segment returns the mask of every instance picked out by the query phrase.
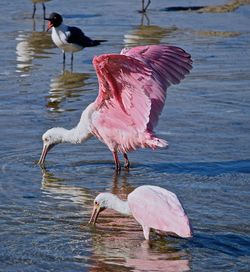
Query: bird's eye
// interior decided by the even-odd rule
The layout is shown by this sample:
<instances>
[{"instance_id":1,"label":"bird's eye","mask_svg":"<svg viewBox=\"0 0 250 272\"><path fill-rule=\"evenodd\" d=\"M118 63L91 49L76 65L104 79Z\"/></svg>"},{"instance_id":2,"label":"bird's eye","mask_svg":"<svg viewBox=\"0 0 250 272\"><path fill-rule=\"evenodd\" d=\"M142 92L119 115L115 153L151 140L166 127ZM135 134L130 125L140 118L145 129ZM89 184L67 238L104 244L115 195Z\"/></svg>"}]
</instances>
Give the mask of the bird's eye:
<instances>
[{"instance_id":1,"label":"bird's eye","mask_svg":"<svg viewBox=\"0 0 250 272\"><path fill-rule=\"evenodd\" d=\"M98 205L98 202L96 201L93 203L96 205Z\"/></svg>"},{"instance_id":2,"label":"bird's eye","mask_svg":"<svg viewBox=\"0 0 250 272\"><path fill-rule=\"evenodd\" d=\"M47 138L45 138L44 141L47 142L50 140Z\"/></svg>"}]
</instances>

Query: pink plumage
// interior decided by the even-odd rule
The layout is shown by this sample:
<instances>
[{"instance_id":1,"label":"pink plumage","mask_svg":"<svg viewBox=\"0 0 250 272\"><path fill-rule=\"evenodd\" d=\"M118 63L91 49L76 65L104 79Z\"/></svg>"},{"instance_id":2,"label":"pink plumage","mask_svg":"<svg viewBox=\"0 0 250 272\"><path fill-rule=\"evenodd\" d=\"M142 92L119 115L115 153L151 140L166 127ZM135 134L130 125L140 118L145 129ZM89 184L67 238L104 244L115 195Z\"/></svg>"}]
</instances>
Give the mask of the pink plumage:
<instances>
[{"instance_id":1,"label":"pink plumage","mask_svg":"<svg viewBox=\"0 0 250 272\"><path fill-rule=\"evenodd\" d=\"M93 64L96 70L99 82L99 93L95 101L88 106L83 112L80 120L77 126L71 130L67 130L63 128L54 128L47 131L43 136L44 145L41 157L38 163L43 164L47 153L54 146L59 143L69 142L74 143L82 143L94 135L101 141L106 144L113 154L117 171L120 169L120 165L117 152L122 152L125 160L125 167L129 167L129 161L127 156L127 152L140 148L148 148L167 147L167 141L159 138L155 135L154 130L165 103L167 86L168 87L172 84L176 84L188 74L192 67L192 61L190 55L180 48L174 46L160 45L151 45L147 46L141 46L129 49L123 49L120 54L106 54L93 58Z\"/></svg>"},{"instance_id":2,"label":"pink plumage","mask_svg":"<svg viewBox=\"0 0 250 272\"><path fill-rule=\"evenodd\" d=\"M145 238L149 240L149 233L151 228L162 231L174 233L181 237L186 238L191 237L192 233L190 225L189 220L180 202L175 194L163 188L156 186L152 186L146 185L136 188L128 197L128 203L132 214L135 219L142 225Z\"/></svg>"},{"instance_id":3,"label":"pink plumage","mask_svg":"<svg viewBox=\"0 0 250 272\"><path fill-rule=\"evenodd\" d=\"M192 62L190 55L178 47L162 45L152 45L150 46L141 46L130 49L123 49L120 54L108 54L99 56L94 58L93 63L96 70L99 82L99 94L95 102L97 106L97 110L93 115L92 121L94 134L109 147L112 152L118 151L125 153L140 147L143 148L147 147L154 148L168 146L165 140L157 138L154 134L153 129L157 125L158 119L164 105L166 96L166 90L169 85L179 83L190 70Z\"/></svg>"},{"instance_id":4,"label":"pink plumage","mask_svg":"<svg viewBox=\"0 0 250 272\"><path fill-rule=\"evenodd\" d=\"M145 239L149 241L150 235L150 230L155 229L157 233L166 234L175 234L184 238L188 238L192 236L192 232L189 220L179 200L175 194L161 187L149 185L144 185L137 188L129 194L127 200L122 200L115 195L107 192L99 194L95 199L92 214L89 223L95 223L101 211L109 208L117 211L125 215L132 215L141 226L142 226Z\"/></svg>"}]
</instances>

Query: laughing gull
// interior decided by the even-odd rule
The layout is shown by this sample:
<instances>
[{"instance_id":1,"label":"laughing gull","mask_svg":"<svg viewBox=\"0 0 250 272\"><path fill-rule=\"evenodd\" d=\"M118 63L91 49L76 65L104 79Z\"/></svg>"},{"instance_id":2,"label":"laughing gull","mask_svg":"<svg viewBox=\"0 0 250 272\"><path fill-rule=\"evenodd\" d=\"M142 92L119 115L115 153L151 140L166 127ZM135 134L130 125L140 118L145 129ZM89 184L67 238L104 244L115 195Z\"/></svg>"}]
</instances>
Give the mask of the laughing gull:
<instances>
[{"instance_id":1,"label":"laughing gull","mask_svg":"<svg viewBox=\"0 0 250 272\"><path fill-rule=\"evenodd\" d=\"M81 50L86 47L91 47L96 46L101 44L101 42L105 42L107 40L93 40L85 35L82 31L82 30L76 27L72 26L65 25L63 22L63 19L61 15L57 13L54 12L50 14L49 18L44 18L49 21L47 31L52 28L52 32L51 36L53 41L56 46L62 49L63 53L63 65L65 65L65 52L71 52L71 67L72 69L73 61L73 53Z\"/></svg>"}]
</instances>

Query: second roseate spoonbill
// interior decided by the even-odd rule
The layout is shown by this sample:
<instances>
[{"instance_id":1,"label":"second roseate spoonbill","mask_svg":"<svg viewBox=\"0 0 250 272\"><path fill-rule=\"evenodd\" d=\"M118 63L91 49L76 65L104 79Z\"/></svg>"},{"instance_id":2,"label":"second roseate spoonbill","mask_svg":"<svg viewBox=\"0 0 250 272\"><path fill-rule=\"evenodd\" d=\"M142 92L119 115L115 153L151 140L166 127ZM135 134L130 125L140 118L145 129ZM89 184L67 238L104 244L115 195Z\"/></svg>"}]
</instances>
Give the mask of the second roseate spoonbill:
<instances>
[{"instance_id":1,"label":"second roseate spoonbill","mask_svg":"<svg viewBox=\"0 0 250 272\"><path fill-rule=\"evenodd\" d=\"M154 149L158 147L166 147L168 142L155 136L153 130L157 123L165 102L167 87L171 84L176 84L187 75L192 67L192 61L190 55L180 48L174 46L162 45L150 45L148 46L141 46L129 49L123 49L120 54L106 54L93 58L93 64L96 70L99 82L99 94L94 102L89 105L82 113L81 118L77 126L70 130L62 128L54 128L50 129L42 135L43 143L43 150L38 164L43 165L47 154L50 149L57 144L67 142L76 144L84 142L94 135L101 141L106 144L113 154L116 170L120 170L120 165L117 152L122 152L125 160L125 167L129 167L130 164L128 159L127 152L140 148L144 148L148 147Z\"/></svg>"},{"instance_id":2,"label":"second roseate spoonbill","mask_svg":"<svg viewBox=\"0 0 250 272\"><path fill-rule=\"evenodd\" d=\"M65 52L71 52L71 67L73 64L73 53L81 50L86 47L93 47L101 44L101 43L107 41L105 40L93 40L85 35L80 28L72 26L65 25L63 22L63 19L61 15L57 13L54 12L50 14L49 18L45 18L45 20L49 20L48 25L47 31L52 28L52 32L51 36L53 41L56 46L62 49L63 55L63 64L65 64Z\"/></svg>"},{"instance_id":3,"label":"second roseate spoonbill","mask_svg":"<svg viewBox=\"0 0 250 272\"><path fill-rule=\"evenodd\" d=\"M188 238L192 236L192 233L189 220L180 202L175 194L161 187L148 185L144 185L137 188L131 193L128 195L127 202L120 199L115 195L111 193L101 193L95 198L93 210L89 223L95 223L100 212L107 208L115 210L125 215L132 215L141 226L142 226L145 239L149 240L150 229L154 229L157 231L177 234L179 237Z\"/></svg>"}]
</instances>

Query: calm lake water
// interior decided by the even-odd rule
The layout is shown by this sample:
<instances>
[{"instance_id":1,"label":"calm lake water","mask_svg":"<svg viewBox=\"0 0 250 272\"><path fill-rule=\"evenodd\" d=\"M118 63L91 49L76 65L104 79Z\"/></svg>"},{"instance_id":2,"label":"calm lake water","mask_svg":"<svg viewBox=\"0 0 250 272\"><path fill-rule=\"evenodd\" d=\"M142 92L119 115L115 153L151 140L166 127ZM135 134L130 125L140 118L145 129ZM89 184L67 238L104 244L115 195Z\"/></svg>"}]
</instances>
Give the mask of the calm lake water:
<instances>
[{"instance_id":1,"label":"calm lake water","mask_svg":"<svg viewBox=\"0 0 250 272\"><path fill-rule=\"evenodd\" d=\"M33 7L31 1L1 0L0 23L1 38L0 49L0 124L1 128L0 185L0 271L220 271L250 271L249 185L250 173L250 5L243 5L231 12L165 11L171 5L185 6L222 5L227 1L152 1L147 18L137 12L141 5L141 1L107 0L103 1L55 0L46 2L47 14L55 10L62 14L67 24L80 26L89 37L109 40L105 44L75 54L74 69L70 72L70 56L67 55L65 72L62 71L62 53L51 42L50 33L44 32L41 3L37 5L35 20L31 19ZM180 84L169 88L166 106L156 131L159 136L169 141L169 149L141 150L129 154L132 165L130 172L122 171L119 175L115 174L112 156L106 146L94 139L82 145L58 145L47 157L46 171L36 166L42 149L41 135L48 129L54 126L72 127L76 125L82 111L98 94L98 82L91 62L94 55L119 52L124 46L167 43L182 47L192 55L194 63L192 73ZM144 241L142 230L134 220L109 211L103 213L95 228L87 225L92 208L92 201L99 192L108 191L124 197L135 188L144 184L158 185L176 193L182 202L193 225L194 237L189 240L170 237L161 238L155 237L149 244Z\"/></svg>"}]
</instances>

